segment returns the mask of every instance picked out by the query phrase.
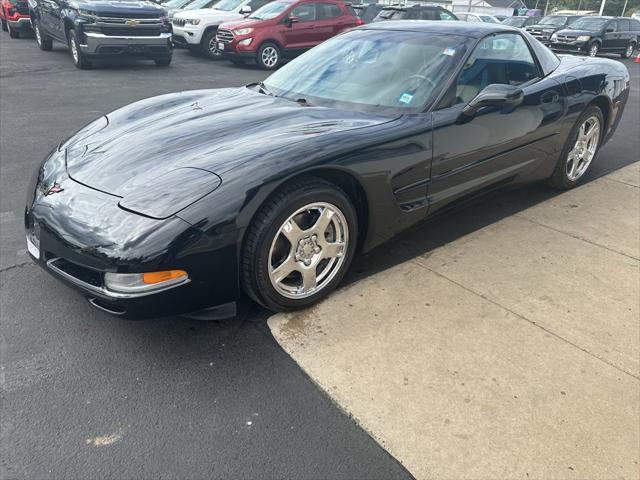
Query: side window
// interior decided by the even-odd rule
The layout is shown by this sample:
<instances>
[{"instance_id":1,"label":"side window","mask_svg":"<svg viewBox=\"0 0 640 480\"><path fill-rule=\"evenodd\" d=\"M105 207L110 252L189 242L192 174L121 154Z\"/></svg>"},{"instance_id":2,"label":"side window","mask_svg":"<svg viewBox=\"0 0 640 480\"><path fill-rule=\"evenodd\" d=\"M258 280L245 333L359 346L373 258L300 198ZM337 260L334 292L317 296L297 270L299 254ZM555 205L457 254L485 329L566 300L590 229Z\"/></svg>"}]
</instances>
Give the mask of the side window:
<instances>
[{"instance_id":1,"label":"side window","mask_svg":"<svg viewBox=\"0 0 640 480\"><path fill-rule=\"evenodd\" d=\"M252 12L254 12L263 6L269 3L272 0L251 0L247 5L251 7Z\"/></svg>"},{"instance_id":2,"label":"side window","mask_svg":"<svg viewBox=\"0 0 640 480\"><path fill-rule=\"evenodd\" d=\"M337 5L333 4L324 3L316 4L316 15L318 20L329 19L338 17L342 16L343 12L341 10Z\"/></svg>"},{"instance_id":3,"label":"side window","mask_svg":"<svg viewBox=\"0 0 640 480\"><path fill-rule=\"evenodd\" d=\"M635 20L631 20L630 23L630 30L633 31L640 31L640 21Z\"/></svg>"},{"instance_id":4,"label":"side window","mask_svg":"<svg viewBox=\"0 0 640 480\"><path fill-rule=\"evenodd\" d=\"M618 20L618 31L623 31L625 32L630 31L630 21L628 20Z\"/></svg>"},{"instance_id":5,"label":"side window","mask_svg":"<svg viewBox=\"0 0 640 480\"><path fill-rule=\"evenodd\" d=\"M290 12L289 17L298 17L299 22L305 22L312 21L316 20L316 8L315 4L307 3L309 4L303 4L295 8Z\"/></svg>"},{"instance_id":6,"label":"side window","mask_svg":"<svg viewBox=\"0 0 640 480\"><path fill-rule=\"evenodd\" d=\"M617 23L614 21L610 21L605 27L605 32L616 32L617 30Z\"/></svg>"},{"instance_id":7,"label":"side window","mask_svg":"<svg viewBox=\"0 0 640 480\"><path fill-rule=\"evenodd\" d=\"M454 16L445 10L440 10L438 11L440 20L455 20Z\"/></svg>"},{"instance_id":8,"label":"side window","mask_svg":"<svg viewBox=\"0 0 640 480\"><path fill-rule=\"evenodd\" d=\"M436 12L432 9L428 8L424 8L419 11L419 19L424 20L435 20L439 17L436 16Z\"/></svg>"},{"instance_id":9,"label":"side window","mask_svg":"<svg viewBox=\"0 0 640 480\"><path fill-rule=\"evenodd\" d=\"M466 62L457 80L455 99L455 103L467 103L486 87L491 84L499 84L520 85L538 77L538 69L527 44L519 34L513 33L504 33L490 36L482 39Z\"/></svg>"}]
</instances>

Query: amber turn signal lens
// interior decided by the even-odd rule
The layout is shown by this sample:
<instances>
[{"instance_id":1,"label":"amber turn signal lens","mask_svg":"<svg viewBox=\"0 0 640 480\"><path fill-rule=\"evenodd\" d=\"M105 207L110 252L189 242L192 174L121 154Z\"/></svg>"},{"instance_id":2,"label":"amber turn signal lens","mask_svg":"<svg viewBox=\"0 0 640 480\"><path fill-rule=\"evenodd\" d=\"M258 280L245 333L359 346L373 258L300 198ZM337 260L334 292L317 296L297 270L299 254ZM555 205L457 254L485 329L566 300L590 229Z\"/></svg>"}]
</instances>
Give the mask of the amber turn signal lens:
<instances>
[{"instance_id":1,"label":"amber turn signal lens","mask_svg":"<svg viewBox=\"0 0 640 480\"><path fill-rule=\"evenodd\" d=\"M154 284L164 282L170 280L176 279L185 276L187 276L187 272L182 270L171 270L165 271L143 273L143 282L146 284Z\"/></svg>"}]
</instances>

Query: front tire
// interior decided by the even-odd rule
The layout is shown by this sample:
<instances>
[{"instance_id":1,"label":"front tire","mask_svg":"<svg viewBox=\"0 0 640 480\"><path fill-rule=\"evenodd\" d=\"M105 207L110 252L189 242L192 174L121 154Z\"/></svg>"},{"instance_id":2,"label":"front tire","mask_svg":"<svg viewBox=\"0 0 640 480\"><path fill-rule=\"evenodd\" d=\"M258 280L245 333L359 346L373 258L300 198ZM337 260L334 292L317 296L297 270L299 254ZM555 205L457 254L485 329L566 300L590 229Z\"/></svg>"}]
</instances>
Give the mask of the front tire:
<instances>
[{"instance_id":1,"label":"front tire","mask_svg":"<svg viewBox=\"0 0 640 480\"><path fill-rule=\"evenodd\" d=\"M92 68L92 64L87 58L85 54L81 51L79 38L74 28L68 31L68 37L69 49L74 65L79 69L88 69Z\"/></svg>"},{"instance_id":2,"label":"front tire","mask_svg":"<svg viewBox=\"0 0 640 480\"><path fill-rule=\"evenodd\" d=\"M214 60L218 60L222 58L222 53L217 48L216 36L217 32L215 29L204 34L201 43L201 50L204 55L208 58Z\"/></svg>"},{"instance_id":3,"label":"front tire","mask_svg":"<svg viewBox=\"0 0 640 480\"><path fill-rule=\"evenodd\" d=\"M633 50L634 51L636 47L635 42L634 44L633 42L629 44L626 49L625 52L621 53L621 58L626 59L626 58L630 58L633 54Z\"/></svg>"},{"instance_id":4,"label":"front tire","mask_svg":"<svg viewBox=\"0 0 640 480\"><path fill-rule=\"evenodd\" d=\"M156 66L161 67L166 67L170 65L172 61L172 56L169 56L164 58L154 59Z\"/></svg>"},{"instance_id":5,"label":"front tire","mask_svg":"<svg viewBox=\"0 0 640 480\"><path fill-rule=\"evenodd\" d=\"M40 24L39 20L36 19L34 22L34 33L38 47L44 51L48 51L52 50L52 42L53 44L52 38L43 33Z\"/></svg>"},{"instance_id":6,"label":"front tire","mask_svg":"<svg viewBox=\"0 0 640 480\"><path fill-rule=\"evenodd\" d=\"M595 57L598 55L600 46L599 45L597 42L593 42L593 43L589 45L587 53L588 52L589 57Z\"/></svg>"},{"instance_id":7,"label":"front tire","mask_svg":"<svg viewBox=\"0 0 640 480\"><path fill-rule=\"evenodd\" d=\"M7 23L7 26L10 38L15 39L21 38L20 37L20 32L16 30L12 29L11 25Z\"/></svg>"},{"instance_id":8,"label":"front tire","mask_svg":"<svg viewBox=\"0 0 640 480\"><path fill-rule=\"evenodd\" d=\"M281 61L281 53L279 47L273 43L263 43L258 50L256 56L256 62L259 67L265 70L274 70L280 65Z\"/></svg>"},{"instance_id":9,"label":"front tire","mask_svg":"<svg viewBox=\"0 0 640 480\"><path fill-rule=\"evenodd\" d=\"M327 295L340 283L354 256L358 233L358 225L356 212L348 196L335 185L314 177L306 177L287 184L262 206L249 227L243 248L241 271L243 287L246 293L265 308L275 311L289 311L304 308L318 302Z\"/></svg>"},{"instance_id":10,"label":"front tire","mask_svg":"<svg viewBox=\"0 0 640 480\"><path fill-rule=\"evenodd\" d=\"M566 142L553 173L549 180L549 184L556 188L564 190L575 187L583 180L597 153L604 133L604 121L602 112L598 107L591 105L585 109L574 126Z\"/></svg>"}]
</instances>

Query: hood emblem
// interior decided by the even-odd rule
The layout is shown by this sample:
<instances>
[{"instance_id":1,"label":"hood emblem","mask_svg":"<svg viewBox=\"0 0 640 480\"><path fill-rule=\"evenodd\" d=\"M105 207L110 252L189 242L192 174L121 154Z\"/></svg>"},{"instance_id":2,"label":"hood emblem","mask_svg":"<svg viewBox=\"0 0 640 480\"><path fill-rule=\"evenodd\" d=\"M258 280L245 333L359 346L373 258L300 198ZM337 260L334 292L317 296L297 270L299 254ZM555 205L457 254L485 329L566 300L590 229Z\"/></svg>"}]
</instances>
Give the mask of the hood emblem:
<instances>
[{"instance_id":1,"label":"hood emblem","mask_svg":"<svg viewBox=\"0 0 640 480\"><path fill-rule=\"evenodd\" d=\"M58 183L54 183L54 185L49 188L45 194L45 196L47 196L64 191L64 189Z\"/></svg>"},{"instance_id":2,"label":"hood emblem","mask_svg":"<svg viewBox=\"0 0 640 480\"><path fill-rule=\"evenodd\" d=\"M125 23L128 26L135 26L139 24L140 22L139 20L131 19L127 19Z\"/></svg>"}]
</instances>

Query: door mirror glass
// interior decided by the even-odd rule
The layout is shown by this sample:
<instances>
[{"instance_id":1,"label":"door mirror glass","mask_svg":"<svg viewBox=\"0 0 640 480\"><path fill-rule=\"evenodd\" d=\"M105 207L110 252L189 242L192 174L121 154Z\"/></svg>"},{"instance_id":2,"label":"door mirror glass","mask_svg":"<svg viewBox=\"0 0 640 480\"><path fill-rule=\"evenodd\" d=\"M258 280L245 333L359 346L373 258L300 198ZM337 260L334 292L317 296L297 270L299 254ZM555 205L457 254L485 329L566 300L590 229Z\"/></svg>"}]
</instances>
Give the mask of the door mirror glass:
<instances>
[{"instance_id":1,"label":"door mirror glass","mask_svg":"<svg viewBox=\"0 0 640 480\"><path fill-rule=\"evenodd\" d=\"M241 8L239 12L242 15L247 15L251 13L252 11L252 10L251 6L247 5L246 5L242 7Z\"/></svg>"},{"instance_id":2,"label":"door mirror glass","mask_svg":"<svg viewBox=\"0 0 640 480\"><path fill-rule=\"evenodd\" d=\"M611 28L607 28L606 31L608 33L614 32L615 30L616 29L609 27Z\"/></svg>"},{"instance_id":3,"label":"door mirror glass","mask_svg":"<svg viewBox=\"0 0 640 480\"><path fill-rule=\"evenodd\" d=\"M468 104L463 107L459 123L463 123L472 119L481 108L490 106L501 107L514 107L519 105L523 102L524 96L522 89L513 85L503 84L490 84L477 94Z\"/></svg>"},{"instance_id":4,"label":"door mirror glass","mask_svg":"<svg viewBox=\"0 0 640 480\"><path fill-rule=\"evenodd\" d=\"M292 15L288 17L287 17L286 21L290 26L295 23L297 23L301 20L300 19L298 16L294 16Z\"/></svg>"}]
</instances>

